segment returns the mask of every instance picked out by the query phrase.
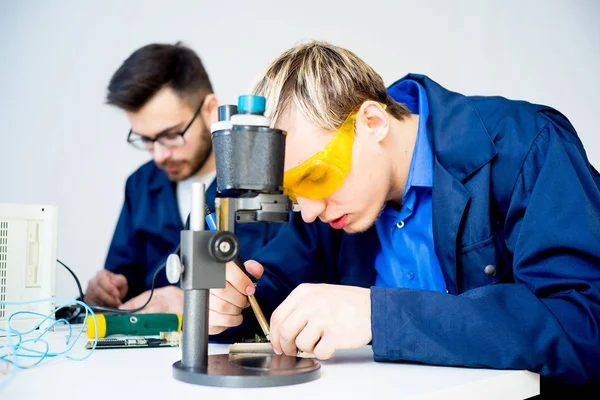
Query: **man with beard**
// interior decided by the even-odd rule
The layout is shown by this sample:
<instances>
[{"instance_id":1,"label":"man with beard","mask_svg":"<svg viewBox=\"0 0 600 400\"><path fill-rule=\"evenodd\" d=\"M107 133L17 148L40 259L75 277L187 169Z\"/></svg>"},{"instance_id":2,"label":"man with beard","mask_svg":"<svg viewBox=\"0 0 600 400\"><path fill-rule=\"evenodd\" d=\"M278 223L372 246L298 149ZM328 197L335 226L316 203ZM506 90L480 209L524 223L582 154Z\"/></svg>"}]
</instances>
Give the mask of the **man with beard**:
<instances>
[{"instance_id":1,"label":"man with beard","mask_svg":"<svg viewBox=\"0 0 600 400\"><path fill-rule=\"evenodd\" d=\"M190 209L191 186L194 181L206 184L206 204L213 209L216 192L215 163L211 140L210 125L217 120L218 101L200 58L190 49L178 43L174 45L164 44L150 44L137 50L129 56L113 75L108 86L107 103L125 111L131 125L126 141L134 147L151 154L152 160L143 165L127 179L124 202L109 250L104 268L89 282L84 299L88 304L128 309L137 308L147 301L155 272L176 248ZM183 308L183 292L178 286L169 285L163 272L157 275L152 299L142 312L166 312L181 313ZM279 229L278 225L248 224L236 226L235 232L240 240L240 256L245 259L249 258L253 251L263 246ZM255 286L232 262L227 267L227 279L246 289L246 294L252 294ZM224 288L211 291L211 304L218 306L221 296L243 309L246 305L247 298L241 294L232 301ZM210 319L219 325L219 316ZM222 330L229 326L224 321Z\"/></svg>"}]
</instances>

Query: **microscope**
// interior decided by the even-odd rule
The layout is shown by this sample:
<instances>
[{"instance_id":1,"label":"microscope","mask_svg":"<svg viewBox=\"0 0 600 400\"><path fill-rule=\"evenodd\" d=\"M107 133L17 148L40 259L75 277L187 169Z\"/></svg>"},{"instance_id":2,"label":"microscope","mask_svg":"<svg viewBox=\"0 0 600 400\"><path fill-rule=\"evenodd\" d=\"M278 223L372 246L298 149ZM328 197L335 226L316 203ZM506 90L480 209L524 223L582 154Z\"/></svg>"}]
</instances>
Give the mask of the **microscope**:
<instances>
[{"instance_id":1,"label":"microscope","mask_svg":"<svg viewBox=\"0 0 600 400\"><path fill-rule=\"evenodd\" d=\"M183 358L173 364L173 375L175 379L193 384L226 387L260 387L290 385L311 381L319 378L320 364L312 359L283 355L249 353L208 355L208 342L209 289L225 287L225 263L237 258L239 251L239 243L234 233L235 223L287 223L292 209L292 203L282 191L285 147L285 132L270 127L270 121L265 115L265 97L249 95L239 97L237 107L233 105L219 106L218 121L211 126L213 149L215 153L217 181L216 216L216 231L204 231L205 203L205 189L203 184L197 183L192 184L192 195L189 229L181 231L180 256L172 253L167 262L167 277L172 284L180 280L184 294L184 305L181 348Z\"/></svg>"}]
</instances>

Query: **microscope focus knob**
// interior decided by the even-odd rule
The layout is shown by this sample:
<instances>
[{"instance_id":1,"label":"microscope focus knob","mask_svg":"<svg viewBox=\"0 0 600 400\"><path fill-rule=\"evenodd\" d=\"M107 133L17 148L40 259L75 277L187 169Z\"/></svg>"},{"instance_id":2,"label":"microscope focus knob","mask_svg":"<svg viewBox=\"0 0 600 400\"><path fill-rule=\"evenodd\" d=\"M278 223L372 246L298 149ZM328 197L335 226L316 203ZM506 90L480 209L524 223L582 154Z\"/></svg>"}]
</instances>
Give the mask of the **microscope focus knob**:
<instances>
[{"instance_id":1,"label":"microscope focus knob","mask_svg":"<svg viewBox=\"0 0 600 400\"><path fill-rule=\"evenodd\" d=\"M209 242L209 254L216 262L225 263L231 261L239 254L239 242L237 238L233 233L226 231L220 231L212 236Z\"/></svg>"},{"instance_id":2,"label":"microscope focus knob","mask_svg":"<svg viewBox=\"0 0 600 400\"><path fill-rule=\"evenodd\" d=\"M176 254L170 254L167 259L166 264L166 275L168 280L171 284L175 284L179 281L184 269L184 267L181 262L180 257Z\"/></svg>"}]
</instances>

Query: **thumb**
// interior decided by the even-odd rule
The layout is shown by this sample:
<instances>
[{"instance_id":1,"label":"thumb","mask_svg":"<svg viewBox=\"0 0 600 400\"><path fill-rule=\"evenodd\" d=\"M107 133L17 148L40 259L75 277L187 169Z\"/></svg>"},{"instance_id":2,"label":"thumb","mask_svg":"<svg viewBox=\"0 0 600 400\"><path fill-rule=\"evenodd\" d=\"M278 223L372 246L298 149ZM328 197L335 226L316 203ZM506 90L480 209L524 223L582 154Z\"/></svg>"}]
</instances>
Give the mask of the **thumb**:
<instances>
[{"instance_id":1,"label":"thumb","mask_svg":"<svg viewBox=\"0 0 600 400\"><path fill-rule=\"evenodd\" d=\"M114 274L111 276L111 280L113 284L119 287L121 287L125 285L127 285L127 279L124 275L120 274Z\"/></svg>"},{"instance_id":2,"label":"thumb","mask_svg":"<svg viewBox=\"0 0 600 400\"><path fill-rule=\"evenodd\" d=\"M257 279L258 279L262 276L264 271L264 267L261 264L256 261L252 260L247 260L244 264L247 271L249 273Z\"/></svg>"},{"instance_id":3,"label":"thumb","mask_svg":"<svg viewBox=\"0 0 600 400\"><path fill-rule=\"evenodd\" d=\"M111 278L112 283L119 289L120 297L124 298L127 293L128 289L128 283L127 279L124 275L118 274L114 274Z\"/></svg>"}]
</instances>

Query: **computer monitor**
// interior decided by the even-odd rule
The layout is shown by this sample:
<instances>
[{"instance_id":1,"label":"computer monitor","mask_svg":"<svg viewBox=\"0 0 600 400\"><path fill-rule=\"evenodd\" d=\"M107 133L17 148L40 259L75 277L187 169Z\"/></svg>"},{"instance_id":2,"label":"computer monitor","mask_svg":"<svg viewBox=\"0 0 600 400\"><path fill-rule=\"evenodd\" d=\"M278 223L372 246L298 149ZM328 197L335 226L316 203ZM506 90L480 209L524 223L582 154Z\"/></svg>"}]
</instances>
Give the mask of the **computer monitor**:
<instances>
[{"instance_id":1,"label":"computer monitor","mask_svg":"<svg viewBox=\"0 0 600 400\"><path fill-rule=\"evenodd\" d=\"M0 329L0 335L6 335L7 319L14 313L18 311L31 311L49 315L54 309L55 305L53 301L27 304L19 306L9 306L5 302L25 302L55 297L55 281L57 253L57 224L58 212L57 207L45 205L13 204L0 204ZM32 328L41 318L27 314L18 314L11 319L11 326L20 330Z\"/></svg>"}]
</instances>

